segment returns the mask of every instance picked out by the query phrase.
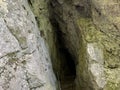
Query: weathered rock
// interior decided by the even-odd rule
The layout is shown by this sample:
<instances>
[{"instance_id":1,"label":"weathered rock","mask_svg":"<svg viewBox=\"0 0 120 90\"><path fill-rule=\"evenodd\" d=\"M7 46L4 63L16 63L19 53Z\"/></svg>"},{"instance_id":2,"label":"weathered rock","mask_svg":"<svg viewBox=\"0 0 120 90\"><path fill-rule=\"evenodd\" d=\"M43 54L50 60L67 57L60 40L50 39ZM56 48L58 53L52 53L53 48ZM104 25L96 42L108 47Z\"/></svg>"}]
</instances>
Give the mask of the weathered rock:
<instances>
[{"instance_id":1,"label":"weathered rock","mask_svg":"<svg viewBox=\"0 0 120 90\"><path fill-rule=\"evenodd\" d=\"M0 0L0 90L58 90L58 85L52 69L52 65L53 63L53 68L59 83L59 89L68 90L85 90L120 90L120 37L120 1L118 0Z\"/></svg>"},{"instance_id":2,"label":"weathered rock","mask_svg":"<svg viewBox=\"0 0 120 90\"><path fill-rule=\"evenodd\" d=\"M68 0L63 0L64 3L62 3L58 0L51 0L51 7L53 10L52 15L54 19L52 19L58 23L59 23L59 28L62 33L62 41L66 47L72 55L73 56L76 63L76 74L77 72L76 81L76 90L119 90L120 88L120 75L119 77L120 69L120 40L120 31L119 26L120 28L119 21L120 16L119 9L120 9L119 5L120 5L118 0L101 0L103 1L97 0L72 0L66 1Z\"/></svg>"},{"instance_id":3,"label":"weathered rock","mask_svg":"<svg viewBox=\"0 0 120 90\"><path fill-rule=\"evenodd\" d=\"M57 32L51 24L50 19L50 13L48 5L49 1L50 0L40 0L42 1L36 0L29 0L29 4L31 8L31 9L33 12L35 16L35 20L36 19L39 30L41 32L40 36L41 34L41 38L42 36L47 44L48 44L49 52L52 62L53 68L55 70L55 74L59 73L60 65L59 67L60 63L60 57L59 50L59 46L57 38L56 33Z\"/></svg>"},{"instance_id":4,"label":"weathered rock","mask_svg":"<svg viewBox=\"0 0 120 90\"><path fill-rule=\"evenodd\" d=\"M50 56L49 51L44 40L41 36L41 32L40 32L38 27L34 16L29 7L27 0L0 0L0 90L56 90L56 81L55 77L53 73ZM41 20L43 20L47 18L42 19L41 17Z\"/></svg>"}]
</instances>

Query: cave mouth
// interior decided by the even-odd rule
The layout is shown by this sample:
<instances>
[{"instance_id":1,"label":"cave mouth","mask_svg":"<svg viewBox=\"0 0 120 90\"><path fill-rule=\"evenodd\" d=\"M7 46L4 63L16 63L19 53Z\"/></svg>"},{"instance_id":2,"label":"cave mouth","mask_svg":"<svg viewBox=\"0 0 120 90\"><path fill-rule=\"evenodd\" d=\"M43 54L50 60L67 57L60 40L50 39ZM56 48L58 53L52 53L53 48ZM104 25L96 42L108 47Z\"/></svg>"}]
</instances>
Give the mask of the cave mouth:
<instances>
[{"instance_id":1,"label":"cave mouth","mask_svg":"<svg viewBox=\"0 0 120 90\"><path fill-rule=\"evenodd\" d=\"M60 80L61 90L75 90L75 85L76 71L76 66L74 60L72 56L68 51L66 48L61 48L60 50L61 56L62 54L63 59L61 59L61 64L60 69L61 67L60 72Z\"/></svg>"},{"instance_id":2,"label":"cave mouth","mask_svg":"<svg viewBox=\"0 0 120 90\"><path fill-rule=\"evenodd\" d=\"M59 84L58 87L59 89L57 90L75 90L75 86L76 72L76 66L75 59L66 47L64 39L64 33L62 32L58 22L55 18L50 18L51 23L53 27L53 30L55 30L56 38L57 39L58 51L60 55L60 61L56 61L60 63L55 63L58 64L59 68L57 68L58 71L55 70L56 76L58 80ZM55 68L57 67L54 67L54 64L53 67Z\"/></svg>"},{"instance_id":3,"label":"cave mouth","mask_svg":"<svg viewBox=\"0 0 120 90\"><path fill-rule=\"evenodd\" d=\"M62 48L61 47L60 52L62 55L64 59L61 61L61 68L63 69L64 73L62 74L70 76L76 76L76 68L75 63L73 58L66 48Z\"/></svg>"},{"instance_id":4,"label":"cave mouth","mask_svg":"<svg viewBox=\"0 0 120 90\"><path fill-rule=\"evenodd\" d=\"M65 44L64 37L64 33L62 32L60 27L59 26L58 22L56 20L54 24L55 26L57 31L56 32L57 40L59 44L59 51L61 59L60 62L60 70L59 68L60 72L59 70L60 74L59 72L60 86L60 90L75 90L75 82L76 74L76 70L75 57L74 59L71 53L70 54L68 47L67 49Z\"/></svg>"}]
</instances>

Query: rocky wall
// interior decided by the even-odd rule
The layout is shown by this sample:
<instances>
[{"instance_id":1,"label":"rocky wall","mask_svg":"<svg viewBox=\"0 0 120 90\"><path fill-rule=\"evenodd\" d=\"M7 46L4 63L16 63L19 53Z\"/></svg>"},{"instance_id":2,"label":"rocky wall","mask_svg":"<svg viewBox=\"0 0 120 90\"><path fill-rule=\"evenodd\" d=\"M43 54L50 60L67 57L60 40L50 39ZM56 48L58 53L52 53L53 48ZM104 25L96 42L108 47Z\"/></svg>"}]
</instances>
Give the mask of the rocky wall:
<instances>
[{"instance_id":1,"label":"rocky wall","mask_svg":"<svg viewBox=\"0 0 120 90\"><path fill-rule=\"evenodd\" d=\"M56 80L52 67L51 60L48 47L43 37L42 36L43 33L39 31L39 29L37 23L36 18L33 14L31 10L27 1L28 0L0 0L0 90L56 90ZM44 17L40 20L44 21ZM46 28L44 27L40 26L42 27L40 28Z\"/></svg>"}]
</instances>

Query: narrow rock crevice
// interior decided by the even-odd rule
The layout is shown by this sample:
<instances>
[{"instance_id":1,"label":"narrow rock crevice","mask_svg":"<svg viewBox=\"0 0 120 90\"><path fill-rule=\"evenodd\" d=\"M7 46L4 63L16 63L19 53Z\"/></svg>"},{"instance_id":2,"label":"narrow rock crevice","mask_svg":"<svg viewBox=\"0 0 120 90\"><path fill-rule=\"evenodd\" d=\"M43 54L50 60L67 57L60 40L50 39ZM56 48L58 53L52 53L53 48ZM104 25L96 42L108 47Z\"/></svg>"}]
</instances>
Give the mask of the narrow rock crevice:
<instances>
[{"instance_id":1,"label":"narrow rock crevice","mask_svg":"<svg viewBox=\"0 0 120 90\"><path fill-rule=\"evenodd\" d=\"M61 64L60 79L61 89L64 90L75 90L75 84L76 72L76 68L74 60L70 54L67 49L63 48L60 49L61 56L62 54L65 59L61 60Z\"/></svg>"},{"instance_id":2,"label":"narrow rock crevice","mask_svg":"<svg viewBox=\"0 0 120 90\"><path fill-rule=\"evenodd\" d=\"M100 2L92 0L43 0L40 2L36 0L29 0L29 2L31 9L35 15L36 22L37 22L40 33L40 35L44 38L48 45L50 57L52 62L54 73L55 73L59 83L59 89L56 90L99 90L103 89L107 90L111 90L111 88L114 88L114 90L117 90L118 86L115 85L120 84L118 83L110 83L115 81L120 82L120 80L116 79L111 79L112 76L117 77L115 76L119 77L119 71L117 72L113 75L113 70L117 70L119 67L119 48L119 41L120 39L117 38L119 33L117 32L119 28L117 23L114 23L113 21L117 22L118 20L117 19L113 19L114 16L118 16L117 13L116 14L112 14L113 11L119 9L114 7L115 6L110 4L112 3L116 3L114 1L110 3L108 3L104 1L100 1ZM113 37L117 39L114 42ZM108 81L107 81L105 77L106 77L107 75ZM108 7L114 8L113 10ZM111 87L111 86L115 86L115 87ZM102 4L104 3L105 5Z\"/></svg>"},{"instance_id":3,"label":"narrow rock crevice","mask_svg":"<svg viewBox=\"0 0 120 90\"><path fill-rule=\"evenodd\" d=\"M76 65L75 61L73 57L69 51L68 48L65 47L65 44L63 38L64 40L65 33L62 32L58 22L54 19L53 18L51 19L50 20L53 26L54 31L55 29L58 45L59 45L58 48L59 46L58 50L60 55L60 59L61 58L59 62L60 62L59 65L60 69L58 69L59 71L57 72L59 72L57 76L58 78L58 80L60 83L59 89L64 90L75 90L75 85L76 71ZM54 64L53 67L54 69ZM56 71L55 72L56 74Z\"/></svg>"},{"instance_id":4,"label":"narrow rock crevice","mask_svg":"<svg viewBox=\"0 0 120 90\"><path fill-rule=\"evenodd\" d=\"M74 48L77 46L73 44L72 45L70 40L69 39L67 43L65 37L71 35L72 31L67 33L67 26L68 22L63 19L62 14L63 9L59 3L55 1L53 1L53 3L48 2L48 5L42 7L47 8L49 9L45 12L43 9L44 13L48 12L46 13L49 14L46 21L45 20L46 24L47 24L50 19L50 21L51 25L53 34L52 35L49 31L49 28L44 30L42 30L41 24L45 24L45 23L43 23L40 16L42 16L42 14L40 14L40 10L37 8L41 8L39 6L39 3L35 2L33 4L32 0L29 0L29 3L35 15L35 18L39 28L41 36L43 36L48 39L46 40L49 46L51 55L51 59L53 67L54 73L55 73L58 80L59 83L60 81L59 88L61 90L75 90L75 86L76 72L76 68L77 60L75 56L76 55L72 53L76 53L76 51L74 52ZM72 21L73 29L74 31L72 32L76 35L71 37L75 40L75 38L73 37L77 36L76 29L76 25L75 27ZM74 13L69 12L69 10L67 11L69 16L70 20L72 20L73 14ZM54 10L56 5L61 7L55 14ZM69 42L70 41L70 46L67 47L67 45ZM63 25L63 28L62 28L60 23L64 24ZM43 6L40 3L41 7ZM54 38L50 39L52 38L51 37L56 37ZM74 41L75 43L75 44L78 43ZM69 3L71 2L66 2ZM45 33L46 35L43 34ZM73 45L73 48L70 47L72 47ZM38 6L36 6L37 4ZM48 37L49 35L50 37ZM54 41L55 39L55 43Z\"/></svg>"}]
</instances>

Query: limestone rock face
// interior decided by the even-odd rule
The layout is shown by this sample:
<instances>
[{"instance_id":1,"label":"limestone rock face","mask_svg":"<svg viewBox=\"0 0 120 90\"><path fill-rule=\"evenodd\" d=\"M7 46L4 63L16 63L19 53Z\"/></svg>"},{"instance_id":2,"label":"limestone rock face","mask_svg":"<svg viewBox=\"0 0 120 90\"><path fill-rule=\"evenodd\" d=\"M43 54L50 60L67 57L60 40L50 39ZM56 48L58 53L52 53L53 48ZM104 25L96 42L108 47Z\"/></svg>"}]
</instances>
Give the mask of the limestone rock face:
<instances>
[{"instance_id":1,"label":"limestone rock face","mask_svg":"<svg viewBox=\"0 0 120 90\"><path fill-rule=\"evenodd\" d=\"M52 68L52 66L49 51L47 45L42 37L36 22L35 17L32 12L28 4L27 0L0 0L0 90L56 90L56 81Z\"/></svg>"},{"instance_id":2,"label":"limestone rock face","mask_svg":"<svg viewBox=\"0 0 120 90\"><path fill-rule=\"evenodd\" d=\"M120 0L0 0L0 90L120 90L120 29Z\"/></svg>"}]
</instances>

